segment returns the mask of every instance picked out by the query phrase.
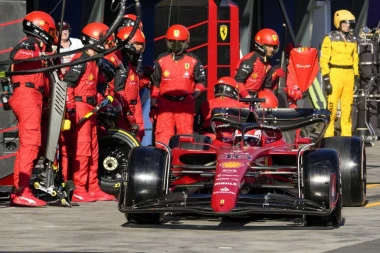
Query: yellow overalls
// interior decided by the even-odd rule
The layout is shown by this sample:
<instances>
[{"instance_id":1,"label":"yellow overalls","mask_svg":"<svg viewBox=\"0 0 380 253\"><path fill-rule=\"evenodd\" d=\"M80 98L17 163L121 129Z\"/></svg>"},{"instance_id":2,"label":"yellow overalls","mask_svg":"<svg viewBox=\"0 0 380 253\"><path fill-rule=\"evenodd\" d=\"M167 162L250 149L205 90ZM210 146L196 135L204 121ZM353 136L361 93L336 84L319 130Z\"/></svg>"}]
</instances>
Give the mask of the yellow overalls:
<instances>
[{"instance_id":1,"label":"yellow overalls","mask_svg":"<svg viewBox=\"0 0 380 253\"><path fill-rule=\"evenodd\" d=\"M331 112L329 125L325 133L325 137L334 136L334 124L336 117L338 104L340 99L341 117L341 136L352 136L352 124L351 115L354 92L354 88L355 76L358 75L358 58L356 38L349 34L345 37L337 30L329 33L324 39L322 43L321 50L320 64L322 76L329 75L332 88L332 94L327 97L328 103L328 108Z\"/></svg>"}]
</instances>

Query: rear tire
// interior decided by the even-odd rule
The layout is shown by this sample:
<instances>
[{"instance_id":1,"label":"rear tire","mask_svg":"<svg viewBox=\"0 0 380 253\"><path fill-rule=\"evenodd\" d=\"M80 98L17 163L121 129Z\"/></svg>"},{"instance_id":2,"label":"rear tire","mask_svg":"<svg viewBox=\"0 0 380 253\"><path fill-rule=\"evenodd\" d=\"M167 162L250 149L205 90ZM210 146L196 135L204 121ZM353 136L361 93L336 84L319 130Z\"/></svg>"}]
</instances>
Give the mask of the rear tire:
<instances>
[{"instance_id":1,"label":"rear tire","mask_svg":"<svg viewBox=\"0 0 380 253\"><path fill-rule=\"evenodd\" d=\"M353 207L354 206L362 206L366 200L366 162L365 145L361 138L357 137L332 137L326 138L321 142L323 147L336 149L340 156L340 165L342 180L342 192L343 206Z\"/></svg>"},{"instance_id":2,"label":"rear tire","mask_svg":"<svg viewBox=\"0 0 380 253\"><path fill-rule=\"evenodd\" d=\"M139 141L130 133L120 129L109 129L105 135L100 137L98 142L99 144L99 151L98 174L99 181L100 187L104 192L117 196L120 190L122 173L127 167L128 163L128 156L132 149L140 145Z\"/></svg>"},{"instance_id":3,"label":"rear tire","mask_svg":"<svg viewBox=\"0 0 380 253\"><path fill-rule=\"evenodd\" d=\"M339 160L338 153L332 149L317 149L315 150L305 152L303 158L304 198L315 202L323 206L328 210L330 207L330 203L336 200L337 194L339 194L334 210L328 216L317 216L305 215L305 224L308 226L320 225L325 226L338 226L342 221L342 200L340 178ZM331 192L330 185L335 182L335 192ZM331 176L335 174L335 178Z\"/></svg>"},{"instance_id":4,"label":"rear tire","mask_svg":"<svg viewBox=\"0 0 380 253\"><path fill-rule=\"evenodd\" d=\"M164 187L164 175L168 157L168 153L162 149L151 147L137 147L131 151L128 167L127 186L125 187L126 191L123 194L123 201L126 206L129 207L150 199L154 199L160 197L164 192L163 185ZM163 213L156 213L132 213L126 214L126 218L130 222L149 224L156 224L160 223Z\"/></svg>"}]
</instances>

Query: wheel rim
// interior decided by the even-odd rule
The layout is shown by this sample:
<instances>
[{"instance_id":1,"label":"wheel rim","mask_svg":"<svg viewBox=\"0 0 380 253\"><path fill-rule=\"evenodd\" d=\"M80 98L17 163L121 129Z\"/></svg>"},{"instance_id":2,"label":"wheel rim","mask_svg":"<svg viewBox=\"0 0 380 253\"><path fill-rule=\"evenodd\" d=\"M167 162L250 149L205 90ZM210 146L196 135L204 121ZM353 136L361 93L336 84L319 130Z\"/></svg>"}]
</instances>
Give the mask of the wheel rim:
<instances>
[{"instance_id":1,"label":"wheel rim","mask_svg":"<svg viewBox=\"0 0 380 253\"><path fill-rule=\"evenodd\" d=\"M128 160L126 154L128 154L130 150L121 149L120 147L110 146L103 148L99 155L100 166L99 167L99 178L106 180L116 181L120 180L122 176L122 172L123 168L127 168Z\"/></svg>"}]
</instances>

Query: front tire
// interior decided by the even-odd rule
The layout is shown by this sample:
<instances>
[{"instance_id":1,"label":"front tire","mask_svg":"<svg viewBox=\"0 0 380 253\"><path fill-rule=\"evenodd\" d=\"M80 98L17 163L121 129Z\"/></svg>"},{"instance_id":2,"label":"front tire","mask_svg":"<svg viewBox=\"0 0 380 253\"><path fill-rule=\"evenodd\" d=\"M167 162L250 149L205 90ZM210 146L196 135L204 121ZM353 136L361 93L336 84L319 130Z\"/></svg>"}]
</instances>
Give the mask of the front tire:
<instances>
[{"instance_id":1,"label":"front tire","mask_svg":"<svg viewBox=\"0 0 380 253\"><path fill-rule=\"evenodd\" d=\"M130 133L120 129L109 129L105 135L99 138L99 151L98 174L99 181L100 187L104 192L117 196L120 190L122 173L127 167L128 163L128 158L129 154L133 148L140 146L139 141Z\"/></svg>"},{"instance_id":2,"label":"front tire","mask_svg":"<svg viewBox=\"0 0 380 253\"><path fill-rule=\"evenodd\" d=\"M119 204L129 207L147 200L159 198L164 192L164 178L166 166L167 165L168 153L162 149L154 147L137 147L131 151L128 167L127 184L124 190L120 191L123 193L119 202ZM153 212L151 213L127 213L126 217L129 222L143 223L146 224L156 224L160 223L163 214Z\"/></svg>"},{"instance_id":3,"label":"front tire","mask_svg":"<svg viewBox=\"0 0 380 253\"><path fill-rule=\"evenodd\" d=\"M341 185L338 153L332 149L317 149L315 150L305 152L303 159L304 197L306 199L311 200L321 205L328 209L330 208L330 203L337 201L334 209L328 216L317 216L305 215L305 224L308 226L318 225L329 226L338 226L342 221L342 202ZM330 191L334 188L330 184L335 184L335 191Z\"/></svg>"}]
</instances>

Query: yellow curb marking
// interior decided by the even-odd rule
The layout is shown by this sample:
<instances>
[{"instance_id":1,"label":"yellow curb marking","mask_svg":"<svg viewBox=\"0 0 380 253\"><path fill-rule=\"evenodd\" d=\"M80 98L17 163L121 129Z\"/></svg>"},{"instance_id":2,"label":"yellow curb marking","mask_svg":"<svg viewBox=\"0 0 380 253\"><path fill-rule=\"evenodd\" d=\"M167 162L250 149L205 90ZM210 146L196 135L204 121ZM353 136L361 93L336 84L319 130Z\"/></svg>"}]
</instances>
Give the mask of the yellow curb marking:
<instances>
[{"instance_id":1,"label":"yellow curb marking","mask_svg":"<svg viewBox=\"0 0 380 253\"><path fill-rule=\"evenodd\" d=\"M365 206L365 207L369 207L380 206L380 202L372 202L374 203L370 203Z\"/></svg>"}]
</instances>

